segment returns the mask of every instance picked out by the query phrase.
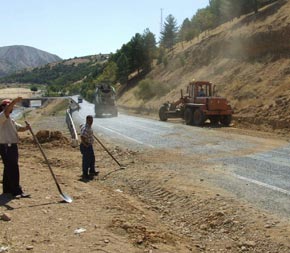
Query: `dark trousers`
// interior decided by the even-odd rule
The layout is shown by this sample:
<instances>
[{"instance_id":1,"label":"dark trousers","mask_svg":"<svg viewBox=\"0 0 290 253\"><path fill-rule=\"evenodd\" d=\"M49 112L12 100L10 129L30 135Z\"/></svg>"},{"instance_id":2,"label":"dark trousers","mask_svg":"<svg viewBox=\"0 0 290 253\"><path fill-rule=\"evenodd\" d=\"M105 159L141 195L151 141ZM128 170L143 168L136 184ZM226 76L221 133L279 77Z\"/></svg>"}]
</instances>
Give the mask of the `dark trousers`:
<instances>
[{"instance_id":1,"label":"dark trousers","mask_svg":"<svg viewBox=\"0 0 290 253\"><path fill-rule=\"evenodd\" d=\"M11 146L10 146L6 144L0 144L0 154L4 165L3 178L3 193L10 193L13 195L18 195L22 193L22 191L21 187L19 183L20 179L20 176L18 162L19 155L18 152L18 148L17 144L11 144Z\"/></svg>"},{"instance_id":2,"label":"dark trousers","mask_svg":"<svg viewBox=\"0 0 290 253\"><path fill-rule=\"evenodd\" d=\"M80 147L80 151L82 155L82 171L83 175L88 175L88 173L92 174L95 173L95 157L94 150L92 145L87 146L89 147L84 146L81 142Z\"/></svg>"}]
</instances>

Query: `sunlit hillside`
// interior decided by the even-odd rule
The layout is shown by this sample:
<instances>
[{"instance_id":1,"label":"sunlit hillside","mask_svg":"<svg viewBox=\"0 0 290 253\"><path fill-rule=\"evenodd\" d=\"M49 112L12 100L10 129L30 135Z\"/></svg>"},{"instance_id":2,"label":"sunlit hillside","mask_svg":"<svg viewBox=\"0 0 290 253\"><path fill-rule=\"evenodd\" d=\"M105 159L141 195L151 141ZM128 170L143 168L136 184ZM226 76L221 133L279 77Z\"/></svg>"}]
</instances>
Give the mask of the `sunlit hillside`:
<instances>
[{"instance_id":1,"label":"sunlit hillside","mask_svg":"<svg viewBox=\"0 0 290 253\"><path fill-rule=\"evenodd\" d=\"M168 94L161 96L156 96L149 100L142 100L136 97L139 87L137 86L120 97L118 103L123 106L135 108L142 107L157 112L162 102L177 100L180 96L180 89L185 89L186 85L193 79L210 81L218 86L218 95L228 97L235 111L235 119L239 119L240 123L247 122L259 124L268 124L275 129L290 127L290 114L288 107L290 100L290 46L289 42L290 36L290 1L279 1L260 10L258 14L252 13L241 17L203 34L199 37L187 43L181 43L176 46L173 51L168 53L168 65L156 65L146 78L154 81L170 90Z\"/></svg>"}]
</instances>

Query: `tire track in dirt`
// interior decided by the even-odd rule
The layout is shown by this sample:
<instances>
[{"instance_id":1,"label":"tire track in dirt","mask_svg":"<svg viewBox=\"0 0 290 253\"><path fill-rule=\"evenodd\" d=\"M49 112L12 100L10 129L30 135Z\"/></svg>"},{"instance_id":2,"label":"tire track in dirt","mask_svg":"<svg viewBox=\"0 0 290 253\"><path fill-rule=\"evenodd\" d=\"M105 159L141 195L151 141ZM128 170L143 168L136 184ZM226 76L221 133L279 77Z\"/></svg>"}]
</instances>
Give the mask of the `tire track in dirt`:
<instances>
[{"instance_id":1,"label":"tire track in dirt","mask_svg":"<svg viewBox=\"0 0 290 253\"><path fill-rule=\"evenodd\" d=\"M269 231L264 227L263 223L271 223L271 216L265 216L261 215L261 211L257 210L243 202L239 201L235 199L221 190L214 189L198 177L192 182L192 186L187 188L189 178L182 178L187 175L180 175L178 171L174 171L170 170L170 175L166 168L167 164L162 165L158 164L158 168L153 164L148 164L141 170L131 168L119 174L115 174L110 178L104 182L112 187L119 187L127 193L137 198L142 202L147 205L149 209L159 215L160 222L185 238L189 239L193 248L201 251L207 252L223 250L234 253L246 250L250 252L289 252L289 245L277 242L269 237ZM145 154L140 154L138 162L142 163L142 158ZM260 218L264 216L264 220Z\"/></svg>"}]
</instances>

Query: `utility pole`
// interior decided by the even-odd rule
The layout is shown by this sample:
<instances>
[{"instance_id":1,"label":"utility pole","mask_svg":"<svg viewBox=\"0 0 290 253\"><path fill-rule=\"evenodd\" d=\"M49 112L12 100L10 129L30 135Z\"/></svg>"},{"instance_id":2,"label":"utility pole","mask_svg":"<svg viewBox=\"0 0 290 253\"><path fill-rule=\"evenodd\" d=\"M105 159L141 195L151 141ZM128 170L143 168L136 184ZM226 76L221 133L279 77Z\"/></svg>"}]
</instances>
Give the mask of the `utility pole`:
<instances>
[{"instance_id":1,"label":"utility pole","mask_svg":"<svg viewBox=\"0 0 290 253\"><path fill-rule=\"evenodd\" d=\"M160 29L160 34L163 30L163 8L159 9L161 10L161 16Z\"/></svg>"}]
</instances>

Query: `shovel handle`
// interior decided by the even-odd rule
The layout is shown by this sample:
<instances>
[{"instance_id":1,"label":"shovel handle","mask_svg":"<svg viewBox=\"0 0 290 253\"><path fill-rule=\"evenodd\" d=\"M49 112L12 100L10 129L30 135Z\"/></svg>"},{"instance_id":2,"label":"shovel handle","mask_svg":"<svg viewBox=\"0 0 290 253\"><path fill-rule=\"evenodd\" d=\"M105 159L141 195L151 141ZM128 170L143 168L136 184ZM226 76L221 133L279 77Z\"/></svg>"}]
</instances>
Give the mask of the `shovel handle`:
<instances>
[{"instance_id":1,"label":"shovel handle","mask_svg":"<svg viewBox=\"0 0 290 253\"><path fill-rule=\"evenodd\" d=\"M54 174L49 162L39 142L37 138L33 132L31 127L27 121L25 121L26 124L29 128L29 130L32 135L34 140L37 144L37 145L41 152L48 166L53 178L55 182L57 187L60 194L63 195L63 194L59 185L56 178L55 174Z\"/></svg>"}]
</instances>

